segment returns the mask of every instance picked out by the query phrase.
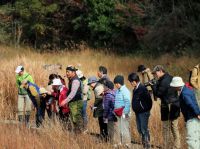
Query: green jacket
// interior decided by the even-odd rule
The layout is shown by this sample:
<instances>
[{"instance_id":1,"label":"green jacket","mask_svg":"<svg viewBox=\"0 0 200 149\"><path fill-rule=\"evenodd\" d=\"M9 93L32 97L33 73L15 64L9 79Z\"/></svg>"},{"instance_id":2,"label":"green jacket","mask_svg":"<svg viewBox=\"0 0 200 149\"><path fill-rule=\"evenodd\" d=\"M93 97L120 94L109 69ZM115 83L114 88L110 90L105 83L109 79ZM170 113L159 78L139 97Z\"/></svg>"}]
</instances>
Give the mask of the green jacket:
<instances>
[{"instance_id":1,"label":"green jacket","mask_svg":"<svg viewBox=\"0 0 200 149\"><path fill-rule=\"evenodd\" d=\"M21 76L20 77L17 73L16 78L16 83L18 90L18 94L21 95L27 95L27 91L25 89L21 88L20 87L22 81L26 79L27 80L32 83L34 83L32 76L26 72L23 72L25 73Z\"/></svg>"}]
</instances>

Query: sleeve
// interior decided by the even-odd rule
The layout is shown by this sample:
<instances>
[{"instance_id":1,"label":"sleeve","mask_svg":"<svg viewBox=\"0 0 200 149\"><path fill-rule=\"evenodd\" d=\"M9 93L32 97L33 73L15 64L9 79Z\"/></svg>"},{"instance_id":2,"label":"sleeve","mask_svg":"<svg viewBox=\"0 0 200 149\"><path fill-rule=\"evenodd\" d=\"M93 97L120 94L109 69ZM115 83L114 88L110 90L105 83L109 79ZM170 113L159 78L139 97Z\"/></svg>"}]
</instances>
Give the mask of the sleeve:
<instances>
[{"instance_id":1,"label":"sleeve","mask_svg":"<svg viewBox=\"0 0 200 149\"><path fill-rule=\"evenodd\" d=\"M197 80L198 78L198 70L199 69L195 68L192 70L192 74L190 80L191 84L194 88L198 88Z\"/></svg>"},{"instance_id":2,"label":"sleeve","mask_svg":"<svg viewBox=\"0 0 200 149\"><path fill-rule=\"evenodd\" d=\"M31 75L29 75L27 79L29 82L34 83L33 79Z\"/></svg>"},{"instance_id":3,"label":"sleeve","mask_svg":"<svg viewBox=\"0 0 200 149\"><path fill-rule=\"evenodd\" d=\"M185 94L184 98L183 98L187 106L188 106L193 110L196 115L200 115L200 110L197 103L196 104L195 100L192 100L191 97L192 96L186 95ZM194 97L194 99L195 99L195 98Z\"/></svg>"},{"instance_id":4,"label":"sleeve","mask_svg":"<svg viewBox=\"0 0 200 149\"><path fill-rule=\"evenodd\" d=\"M109 100L108 99L104 99L103 103L104 107L103 105L104 109L103 116L104 118L108 118L109 106ZM105 98L107 98L106 96Z\"/></svg>"},{"instance_id":5,"label":"sleeve","mask_svg":"<svg viewBox=\"0 0 200 149\"><path fill-rule=\"evenodd\" d=\"M130 104L131 106L130 99L130 91L129 93L128 89L126 93L123 93L123 96L125 105L124 112L125 114L129 114L130 110Z\"/></svg>"},{"instance_id":6,"label":"sleeve","mask_svg":"<svg viewBox=\"0 0 200 149\"><path fill-rule=\"evenodd\" d=\"M85 84L84 83L83 90L83 100L87 100L88 98L89 86Z\"/></svg>"},{"instance_id":7,"label":"sleeve","mask_svg":"<svg viewBox=\"0 0 200 149\"><path fill-rule=\"evenodd\" d=\"M71 91L67 98L67 102L71 101L75 96L77 92L79 87L80 87L80 82L78 80L74 80L72 83L72 86Z\"/></svg>"},{"instance_id":8,"label":"sleeve","mask_svg":"<svg viewBox=\"0 0 200 149\"><path fill-rule=\"evenodd\" d=\"M20 83L16 75L16 84L17 88L20 88Z\"/></svg>"},{"instance_id":9,"label":"sleeve","mask_svg":"<svg viewBox=\"0 0 200 149\"><path fill-rule=\"evenodd\" d=\"M94 91L95 95L95 99L94 106L96 107L101 104L102 104L103 97L101 96L103 95L101 95L104 89L102 85L100 85L96 87Z\"/></svg>"}]
</instances>

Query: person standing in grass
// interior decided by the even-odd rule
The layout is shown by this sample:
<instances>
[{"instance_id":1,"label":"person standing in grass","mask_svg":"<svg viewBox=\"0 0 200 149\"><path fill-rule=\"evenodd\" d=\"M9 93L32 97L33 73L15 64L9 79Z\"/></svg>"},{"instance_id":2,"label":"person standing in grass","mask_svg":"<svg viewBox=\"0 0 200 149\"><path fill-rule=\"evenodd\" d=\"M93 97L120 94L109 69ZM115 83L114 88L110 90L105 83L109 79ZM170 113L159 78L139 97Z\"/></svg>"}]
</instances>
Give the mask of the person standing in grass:
<instances>
[{"instance_id":1,"label":"person standing in grass","mask_svg":"<svg viewBox=\"0 0 200 149\"><path fill-rule=\"evenodd\" d=\"M17 67L15 71L16 73L16 83L18 90L18 118L19 122L23 122L23 116L25 111L25 124L27 125L29 122L31 111L31 101L26 90L25 89L20 87L22 83L22 81L27 80L32 83L34 83L32 76L24 70L24 67L20 65L20 66Z\"/></svg>"},{"instance_id":2,"label":"person standing in grass","mask_svg":"<svg viewBox=\"0 0 200 149\"><path fill-rule=\"evenodd\" d=\"M114 128L114 124L117 120L116 117L113 112L114 110L114 103L115 97L114 84L110 81L106 81L104 86L103 99L103 117L104 123L108 124L107 125L108 131L108 140L113 144L117 143L115 139L114 140L115 133Z\"/></svg>"},{"instance_id":3,"label":"person standing in grass","mask_svg":"<svg viewBox=\"0 0 200 149\"><path fill-rule=\"evenodd\" d=\"M72 120L74 129L75 134L76 133L81 133L82 131L83 125L82 112L83 104L82 95L81 82L77 75L76 74L77 69L73 66L69 65L71 66L67 66L66 71L66 75L69 80L68 85L69 90L67 94L67 98L61 102L60 106L65 106L67 104L69 105L70 111L70 116Z\"/></svg>"},{"instance_id":4,"label":"person standing in grass","mask_svg":"<svg viewBox=\"0 0 200 149\"><path fill-rule=\"evenodd\" d=\"M192 90L185 86L185 85L181 77L173 77L172 82L171 80L170 86L174 88L178 91L180 101L180 105L182 113L184 117L186 124L187 134L186 138L188 146L188 149L200 149L200 109L197 103L194 92Z\"/></svg>"},{"instance_id":5,"label":"person standing in grass","mask_svg":"<svg viewBox=\"0 0 200 149\"><path fill-rule=\"evenodd\" d=\"M197 101L197 102L200 107L200 64L196 65L192 70L191 79L190 77L190 82L193 88L194 88L195 94Z\"/></svg>"},{"instance_id":6,"label":"person standing in grass","mask_svg":"<svg viewBox=\"0 0 200 149\"><path fill-rule=\"evenodd\" d=\"M88 84L88 79L84 76L82 71L81 70L77 70L76 73L79 79L81 80L82 84L82 91L83 107L82 112L84 127L84 133L86 133L88 131L87 126L88 121L87 112L87 101L90 100L91 96L91 92L90 88Z\"/></svg>"},{"instance_id":7,"label":"person standing in grass","mask_svg":"<svg viewBox=\"0 0 200 149\"><path fill-rule=\"evenodd\" d=\"M99 66L99 69L97 73L98 77L99 77L99 81L98 82L102 84L105 84L107 80L108 82L110 80L107 74L107 68L103 66Z\"/></svg>"},{"instance_id":8,"label":"person standing in grass","mask_svg":"<svg viewBox=\"0 0 200 149\"><path fill-rule=\"evenodd\" d=\"M130 102L130 92L124 83L124 77L120 75L117 75L114 79L114 83L117 89L116 92L114 107L114 111L116 115L117 119L115 126L116 137L118 144L115 144L115 146L124 145L128 148L131 148L131 142L130 125Z\"/></svg>"},{"instance_id":9,"label":"person standing in grass","mask_svg":"<svg viewBox=\"0 0 200 149\"><path fill-rule=\"evenodd\" d=\"M155 96L160 98L161 100L161 119L163 126L163 140L164 142L163 147L164 149L168 149L171 136L171 132L172 132L174 141L174 144L173 145L175 149L180 149L181 146L180 141L180 136L178 126L178 119L180 115L180 103L177 94L176 90L171 87L170 88L170 83L173 77L167 73L163 66L161 65L156 65L152 72L154 75L158 80L156 83L157 84L152 84L152 88Z\"/></svg>"},{"instance_id":10,"label":"person standing in grass","mask_svg":"<svg viewBox=\"0 0 200 149\"><path fill-rule=\"evenodd\" d=\"M88 81L88 85L93 89L95 97L95 101L94 103L92 107L91 105L91 109L95 112L93 112L93 116L94 118L98 118L99 125L100 131L100 136L104 139L106 140L108 135L107 128L107 123L104 123L103 116L103 94L104 88L102 84L98 82L97 78L94 76L90 77L89 77Z\"/></svg>"},{"instance_id":11,"label":"person standing in grass","mask_svg":"<svg viewBox=\"0 0 200 149\"><path fill-rule=\"evenodd\" d=\"M135 73L130 73L128 77L129 82L130 82L134 89L133 90L132 104L132 108L135 113L136 117L136 122L138 131L142 139L143 148L145 149L149 149L150 147L150 136L148 126L149 119L150 115L150 111L152 107L152 100L150 94L145 86L142 84L140 82L139 76Z\"/></svg>"}]
</instances>

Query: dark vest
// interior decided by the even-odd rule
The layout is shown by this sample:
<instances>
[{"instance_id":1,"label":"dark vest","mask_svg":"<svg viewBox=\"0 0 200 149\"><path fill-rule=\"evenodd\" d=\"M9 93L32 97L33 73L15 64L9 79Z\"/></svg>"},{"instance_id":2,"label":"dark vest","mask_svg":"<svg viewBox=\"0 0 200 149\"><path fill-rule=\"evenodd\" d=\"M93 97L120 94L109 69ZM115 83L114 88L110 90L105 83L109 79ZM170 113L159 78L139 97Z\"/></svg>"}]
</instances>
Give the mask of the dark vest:
<instances>
[{"instance_id":1,"label":"dark vest","mask_svg":"<svg viewBox=\"0 0 200 149\"><path fill-rule=\"evenodd\" d=\"M72 87L72 83L74 80L78 80L80 83L80 85L77 91L75 96L74 97L70 102L77 101L78 100L82 100L82 94L81 83L80 79L76 76L75 77L69 80L69 85L68 83L69 90L67 94L67 97L71 92Z\"/></svg>"}]
</instances>

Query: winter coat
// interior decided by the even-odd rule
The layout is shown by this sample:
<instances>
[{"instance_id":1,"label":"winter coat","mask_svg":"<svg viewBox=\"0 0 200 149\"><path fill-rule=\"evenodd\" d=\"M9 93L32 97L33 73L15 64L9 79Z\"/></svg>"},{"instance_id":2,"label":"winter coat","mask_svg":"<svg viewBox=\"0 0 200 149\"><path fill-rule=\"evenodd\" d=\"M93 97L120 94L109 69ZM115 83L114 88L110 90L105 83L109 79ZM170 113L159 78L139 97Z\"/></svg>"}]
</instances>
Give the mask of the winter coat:
<instances>
[{"instance_id":1,"label":"winter coat","mask_svg":"<svg viewBox=\"0 0 200 149\"><path fill-rule=\"evenodd\" d=\"M125 114L129 114L130 112L130 104L131 106L130 101L130 92L126 86L124 85L122 86L121 87L121 88L116 90L115 103L114 108L115 106L115 110L116 109L123 107L124 107L123 113Z\"/></svg>"},{"instance_id":2,"label":"winter coat","mask_svg":"<svg viewBox=\"0 0 200 149\"><path fill-rule=\"evenodd\" d=\"M108 119L108 121L112 121L112 122L116 120L116 118L113 112L114 108L115 92L116 91L110 90L109 90L105 92L103 98L103 111L104 109L103 113L103 117L104 119Z\"/></svg>"},{"instance_id":3,"label":"winter coat","mask_svg":"<svg viewBox=\"0 0 200 149\"><path fill-rule=\"evenodd\" d=\"M193 91L193 90L190 89L185 86L184 86L182 90L179 99L180 97L180 101L181 111L183 114L185 121L187 121L191 119L196 118L199 114L200 116L200 108L198 106L197 101L195 97L195 95Z\"/></svg>"},{"instance_id":4,"label":"winter coat","mask_svg":"<svg viewBox=\"0 0 200 149\"><path fill-rule=\"evenodd\" d=\"M140 83L138 87L139 88L137 88L134 90L133 91L132 106L133 111L136 113L141 113L146 112L151 110L152 106L152 100L150 94L146 88L145 86Z\"/></svg>"},{"instance_id":5,"label":"winter coat","mask_svg":"<svg viewBox=\"0 0 200 149\"><path fill-rule=\"evenodd\" d=\"M180 115L180 103L178 97L177 92L174 88L170 87L170 83L171 83L173 77L167 73L165 73L164 76L163 76L157 81L156 85L153 85L152 88L155 96L159 97L161 100L161 119L162 121L173 120L177 119Z\"/></svg>"}]
</instances>

